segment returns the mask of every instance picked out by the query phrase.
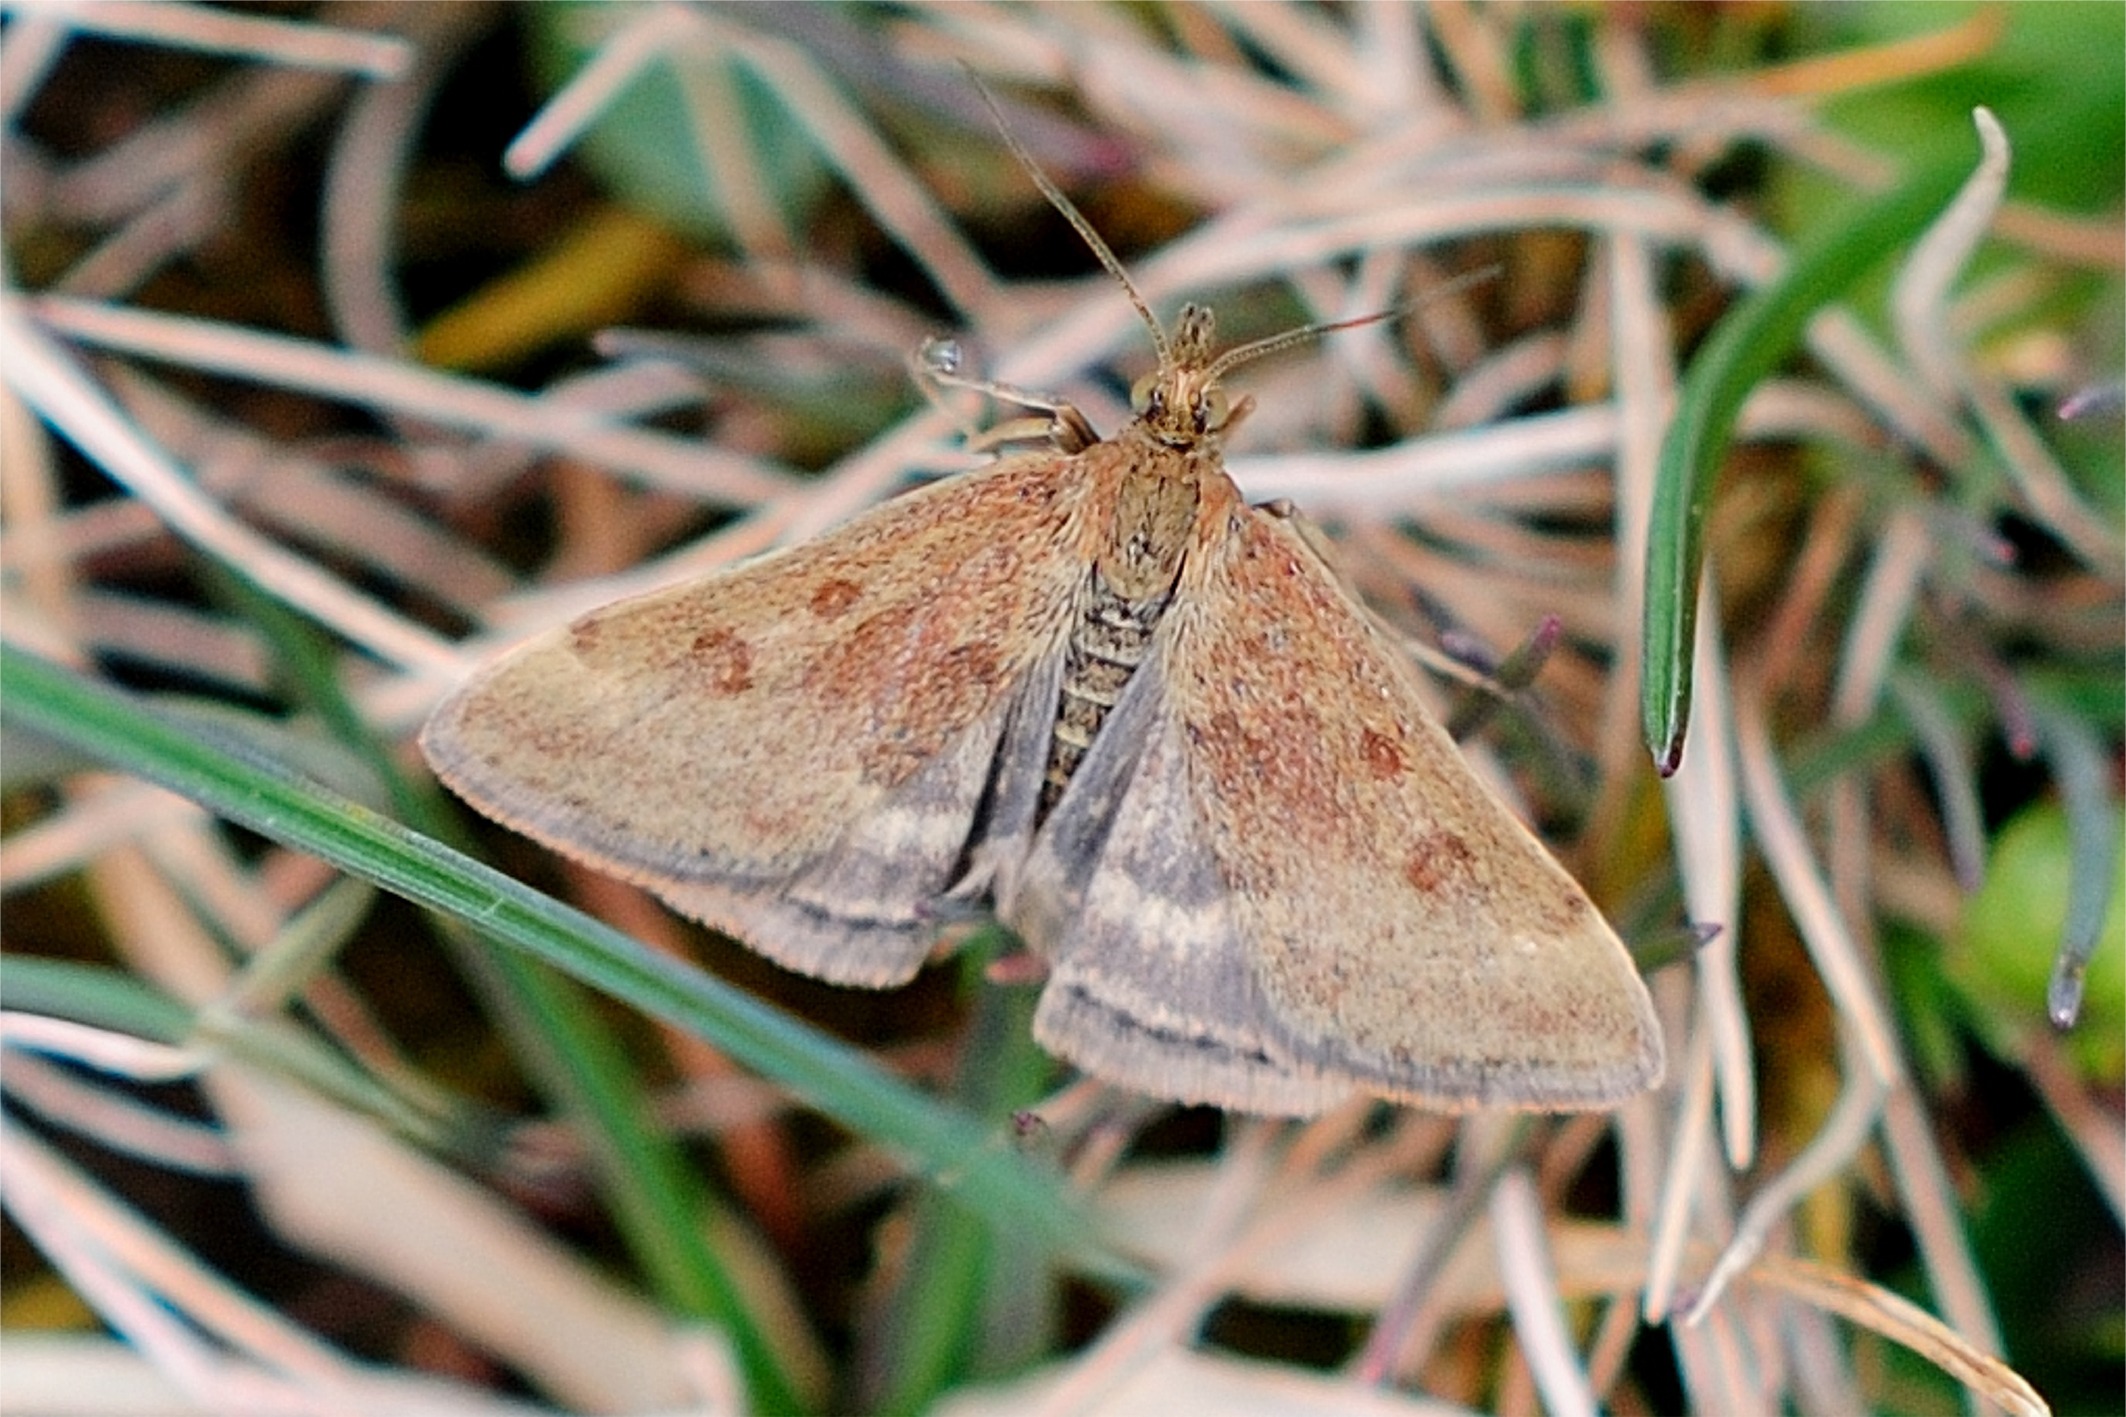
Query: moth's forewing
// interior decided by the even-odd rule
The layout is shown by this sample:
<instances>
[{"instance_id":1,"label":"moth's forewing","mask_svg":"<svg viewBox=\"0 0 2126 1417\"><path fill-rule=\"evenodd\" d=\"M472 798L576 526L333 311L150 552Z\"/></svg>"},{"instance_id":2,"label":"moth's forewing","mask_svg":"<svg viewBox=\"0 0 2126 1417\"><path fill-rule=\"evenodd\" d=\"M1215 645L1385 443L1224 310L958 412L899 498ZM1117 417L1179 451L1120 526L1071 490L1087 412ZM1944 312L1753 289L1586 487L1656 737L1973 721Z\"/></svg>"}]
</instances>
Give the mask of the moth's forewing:
<instances>
[{"instance_id":1,"label":"moth's forewing","mask_svg":"<svg viewBox=\"0 0 2126 1417\"><path fill-rule=\"evenodd\" d=\"M1185 754L1188 798L1209 854L1228 890L1235 931L1269 1011L1302 1065L1346 1076L1370 1090L1445 1109L1497 1104L1556 1109L1608 1105L1649 1087L1662 1073L1662 1044L1648 995L1625 950L1576 882L1478 780L1421 701L1414 675L1288 519L1237 503L1220 507L1210 498L1156 647L1172 739Z\"/></svg>"},{"instance_id":2,"label":"moth's forewing","mask_svg":"<svg viewBox=\"0 0 2126 1417\"><path fill-rule=\"evenodd\" d=\"M932 907L985 854L983 832L1007 829L995 820L992 771L1007 740L1021 757L1044 746L1057 663L1084 568L1085 483L1059 455L1029 455L900 498L821 538L684 587L611 605L517 650L472 678L434 713L421 744L440 777L479 809L560 852L651 888L685 913L732 932L785 965L840 982L885 985L919 969L935 926ZM1038 736L1014 721L1042 718Z\"/></svg>"}]
</instances>

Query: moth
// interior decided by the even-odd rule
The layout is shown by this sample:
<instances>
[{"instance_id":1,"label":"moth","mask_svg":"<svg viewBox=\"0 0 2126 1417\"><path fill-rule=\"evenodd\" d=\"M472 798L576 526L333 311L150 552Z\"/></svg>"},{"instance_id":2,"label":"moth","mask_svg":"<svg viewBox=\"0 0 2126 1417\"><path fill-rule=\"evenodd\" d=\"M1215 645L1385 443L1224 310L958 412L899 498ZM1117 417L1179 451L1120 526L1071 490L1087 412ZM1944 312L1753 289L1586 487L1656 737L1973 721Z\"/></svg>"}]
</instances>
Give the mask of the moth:
<instances>
[{"instance_id":1,"label":"moth","mask_svg":"<svg viewBox=\"0 0 2126 1417\"><path fill-rule=\"evenodd\" d=\"M1593 1109L1616 1104L1660 1079L1664 1049L1647 992L1626 951L1579 885L1476 776L1430 712L1406 654L1350 595L1313 534L1285 507L1248 505L1223 467L1221 448L1250 405L1228 400L1221 381L1236 366L1311 330L1216 353L1212 314L1192 304L1165 330L1090 225L1021 152L1034 179L1119 279L1149 330L1159 364L1134 390L1132 420L1104 439L1069 405L1047 402L1049 442L891 500L835 530L697 582L604 607L483 667L436 709L420 742L440 778L483 812L560 852L635 883L792 970L841 984L892 988L920 971L946 923L986 904L1047 966L1032 1029L1043 1048L1101 1079L1156 1097L1267 1115L1312 1115L1358 1091L1431 1108Z\"/></svg>"}]
</instances>

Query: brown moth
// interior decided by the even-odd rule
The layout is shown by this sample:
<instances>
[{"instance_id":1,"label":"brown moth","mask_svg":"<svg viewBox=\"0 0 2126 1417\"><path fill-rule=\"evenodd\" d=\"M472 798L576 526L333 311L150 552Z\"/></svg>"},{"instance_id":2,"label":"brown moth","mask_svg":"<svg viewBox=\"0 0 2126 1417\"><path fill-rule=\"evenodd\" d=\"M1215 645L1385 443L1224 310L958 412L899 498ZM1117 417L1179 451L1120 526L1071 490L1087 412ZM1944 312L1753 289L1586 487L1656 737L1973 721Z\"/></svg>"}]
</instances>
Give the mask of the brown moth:
<instances>
[{"instance_id":1,"label":"brown moth","mask_svg":"<svg viewBox=\"0 0 2126 1417\"><path fill-rule=\"evenodd\" d=\"M562 853L634 882L793 970L838 983L890 988L918 973L946 922L986 902L1048 966L1033 1028L1043 1047L1105 1081L1163 1098L1265 1114L1311 1115L1357 1091L1450 1111L1488 1105L1560 1110L1607 1107L1656 1083L1663 1049L1648 995L1625 950L1580 887L1476 777L1426 707L1407 657L1357 604L1289 511L1247 505L1222 466L1221 446L1248 406L1228 405L1220 381L1234 366L1313 330L1213 354L1212 315L1187 305L1168 334L1086 222L1029 162L1034 178L1124 284L1159 353L1126 427L1102 441L1075 409L1052 404L1051 444L899 497L827 534L698 582L603 608L484 667L435 711L421 744L440 777L480 810Z\"/></svg>"}]
</instances>

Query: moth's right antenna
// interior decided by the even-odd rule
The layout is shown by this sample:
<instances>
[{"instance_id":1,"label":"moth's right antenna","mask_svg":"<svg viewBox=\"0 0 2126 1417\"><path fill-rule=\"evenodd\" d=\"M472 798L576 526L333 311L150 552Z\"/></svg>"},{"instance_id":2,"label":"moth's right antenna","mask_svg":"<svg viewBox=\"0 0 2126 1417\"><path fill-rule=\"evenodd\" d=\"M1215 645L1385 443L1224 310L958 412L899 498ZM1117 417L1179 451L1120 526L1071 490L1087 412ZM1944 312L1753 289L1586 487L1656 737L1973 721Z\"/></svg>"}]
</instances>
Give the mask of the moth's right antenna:
<instances>
[{"instance_id":1,"label":"moth's right antenna","mask_svg":"<svg viewBox=\"0 0 2126 1417\"><path fill-rule=\"evenodd\" d=\"M1323 335L1365 326L1400 317L1417 309L1427 301L1452 295L1497 277L1502 268L1494 264L1458 276L1418 298L1399 303L1384 310L1355 318L1304 326L1268 336L1229 349L1211 363L1205 378L1215 380L1239 365Z\"/></svg>"},{"instance_id":2,"label":"moth's right antenna","mask_svg":"<svg viewBox=\"0 0 2126 1417\"><path fill-rule=\"evenodd\" d=\"M1051 205L1069 222L1109 273L1121 284L1149 332L1163 371L1172 369L1172 354L1168 336L1120 262L1096 230L1054 182L1045 173L1010 128L997 99L972 66L962 61L962 66L990 112L1012 154Z\"/></svg>"}]
</instances>

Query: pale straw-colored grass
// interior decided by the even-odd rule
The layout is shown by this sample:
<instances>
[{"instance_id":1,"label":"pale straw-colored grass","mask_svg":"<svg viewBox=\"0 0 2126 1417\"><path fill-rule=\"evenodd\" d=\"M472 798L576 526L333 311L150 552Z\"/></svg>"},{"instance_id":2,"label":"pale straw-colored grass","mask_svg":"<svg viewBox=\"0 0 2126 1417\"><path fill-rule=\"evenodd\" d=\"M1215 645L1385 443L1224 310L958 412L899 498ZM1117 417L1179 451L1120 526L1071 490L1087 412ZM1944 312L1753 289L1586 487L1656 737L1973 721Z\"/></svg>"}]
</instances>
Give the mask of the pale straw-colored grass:
<instances>
[{"instance_id":1,"label":"pale straw-colored grass","mask_svg":"<svg viewBox=\"0 0 2126 1417\"><path fill-rule=\"evenodd\" d=\"M1760 213L1707 195L1699 178L1740 144L1867 192L1897 180L1902 155L1869 151L1816 121L1817 100L1982 59L2000 34L1994 11L1919 39L1715 77L1664 78L1649 17L1585 12L1596 101L1583 101L1539 42L1533 81L1514 67L1517 24L1551 36L1560 15L1460 4L1322 7L1265 1L1174 8L916 3L887 12L655 3L606 11L596 52L490 162L535 183L646 73L675 72L728 223L728 249L665 268L691 318L774 316L777 334L718 336L697 370L656 344L556 331L572 367L531 390L417 363L398 250L428 107L495 12L465 5L333 10L274 20L161 3L13 7L0 54L11 286L0 293L6 638L86 668L100 658L257 701L281 672L256 624L128 570L225 565L330 636L350 698L383 741L400 745L442 689L505 640L827 527L918 479L967 466L950 410L921 405L802 470L788 410L700 370L764 360L868 384L943 322L996 380L1071 398L1105 430L1121 415L1112 374L1146 367L1145 332L1111 280L1008 278L965 220L964 160L910 142L925 125L989 156L986 182L1025 195L957 62L1003 91L1017 130L1075 192L1125 159L1164 240L1111 232L1148 301L1219 297L1235 339L1410 303L1407 319L1340 333L1240 379L1261 404L1230 460L1251 497L1287 497L1340 533L1353 575L1404 630L1510 647L1552 614L1565 630L1518 741L1560 744L1584 792L1542 804L1583 828L1566 857L1619 917L1721 927L1696 956L1653 979L1672 1060L1665 1087L1602 1120L1379 1117L1359 1103L1303 1127L1233 1122L1215 1159L1134 1154L1152 1110L1082 1087L1045 1108L1046 1141L1141 1272L1100 1330L1025 1392L962 1392L952 1411L1095 1412L1208 1397L1234 1412L1650 1411L1641 1325L1667 1324L1683 1399L1702 1413L1866 1410L1877 1335L1938 1363L1979 1405L2046 1410L2005 1366L1941 1133L1884 993L1882 914L1949 928L1983 845L1967 739L1909 657L1945 583L1973 610L2079 654L2118 637L2122 550L1969 330L2013 319L2079 270L2118 279L2117 225L2003 202L2013 137L1983 113L1964 191L1900 266L1890 342L1836 305L1807 328L1808 364L1753 391L1737 439L1756 467L1798 445L1881 484L1815 494L1775 551L1717 507L1697 628L1695 709L1680 772L1656 787L1636 727L1643 565L1662 440L1707 293L1765 286L1790 254ZM250 847L162 791L72 771L11 820L0 875L10 894L65 880L115 961L196 1013L183 1043L24 1012L0 1017L8 1110L0 1198L67 1287L196 1411L527 1411L464 1385L359 1361L187 1252L187 1241L40 1140L66 1134L172 1171L240 1174L287 1246L327 1257L524 1376L545 1405L612 1412L732 1410L732 1356L408 1138L216 1041L264 1030L446 1113L453 1103L328 955L367 912L312 861ZM665 1036L663 1126L714 1138L751 1229L731 1244L805 1391L852 1391L786 1265L818 1225L896 1195L899 1161L857 1138L824 1155L793 1144L788 1109L691 1036ZM315 186L322 335L175 311L150 289L245 218L231 196L314 123L333 135ZM234 55L199 92L67 156L38 147L26 122L91 34ZM1785 1062L1836 1090L1810 1131L1763 1112L1744 920L1800 939L1840 1040L1837 1057ZM2045 586L2005 566L1945 571L1965 509L1926 496L1912 469L1962 467L1997 458L2010 504L2072 558ZM1812 1246L1804 1197L1864 1186L1910 1230L1925 1276L1918 1306ZM1242 1359L1204 1336L1214 1311L1232 1301L1346 1315L1359 1335L1340 1376ZM1797 796L1790 753L1817 726L1857 732L1901 703L1946 819L1865 767ZM849 201L862 243L816 231L747 140L738 75L770 92ZM2117 1214L2126 1186L2126 1129L2108 1101L2041 1042L2023 1062ZM55 1345L10 1331L9 1388L37 1374L36 1411L88 1411L141 1373L112 1354ZM518 574L486 515L536 475L553 479L559 573ZM685 938L638 898L578 882L635 933L677 954ZM930 289L912 298L836 261L860 244L904 257ZM124 1090L176 1077L198 1084L214 1130ZM582 1139L527 1115L519 1144L573 1176ZM272 395L272 422L217 405L207 379ZM1961 295L1967 261L1988 236L2013 270ZM25 241L63 230L74 254L26 279ZM86 500L64 488L78 454L116 493ZM1564 1206L1576 1179L1620 1200L1601 1218ZM1485 773L1527 800L1529 778L1480 742ZM247 981L250 958L302 961L298 980ZM10 924L10 953L48 953L35 928ZM1733 615L1728 571L1745 574L1754 621ZM898 1056L935 1076L935 1048Z\"/></svg>"}]
</instances>

